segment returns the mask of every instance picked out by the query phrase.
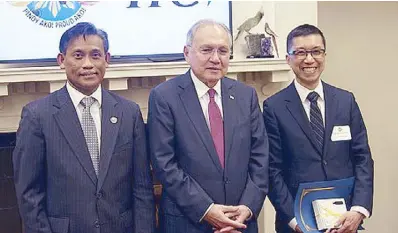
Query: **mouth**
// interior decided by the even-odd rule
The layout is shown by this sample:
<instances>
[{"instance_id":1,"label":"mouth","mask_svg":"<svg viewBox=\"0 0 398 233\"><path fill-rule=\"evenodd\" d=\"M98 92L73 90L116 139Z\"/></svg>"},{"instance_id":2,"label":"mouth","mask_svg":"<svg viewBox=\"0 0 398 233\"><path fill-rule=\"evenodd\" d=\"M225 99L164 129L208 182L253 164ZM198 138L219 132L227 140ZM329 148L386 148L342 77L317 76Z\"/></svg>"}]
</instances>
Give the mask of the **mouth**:
<instances>
[{"instance_id":1,"label":"mouth","mask_svg":"<svg viewBox=\"0 0 398 233\"><path fill-rule=\"evenodd\" d=\"M80 76L83 77L91 77L97 75L97 73L95 72L87 72L85 73L81 73Z\"/></svg>"},{"instance_id":2,"label":"mouth","mask_svg":"<svg viewBox=\"0 0 398 233\"><path fill-rule=\"evenodd\" d=\"M302 71L307 74L312 74L316 72L318 68L316 67L305 67L301 68Z\"/></svg>"},{"instance_id":3,"label":"mouth","mask_svg":"<svg viewBox=\"0 0 398 233\"><path fill-rule=\"evenodd\" d=\"M218 71L222 69L215 67L210 67L206 69L213 71Z\"/></svg>"}]
</instances>

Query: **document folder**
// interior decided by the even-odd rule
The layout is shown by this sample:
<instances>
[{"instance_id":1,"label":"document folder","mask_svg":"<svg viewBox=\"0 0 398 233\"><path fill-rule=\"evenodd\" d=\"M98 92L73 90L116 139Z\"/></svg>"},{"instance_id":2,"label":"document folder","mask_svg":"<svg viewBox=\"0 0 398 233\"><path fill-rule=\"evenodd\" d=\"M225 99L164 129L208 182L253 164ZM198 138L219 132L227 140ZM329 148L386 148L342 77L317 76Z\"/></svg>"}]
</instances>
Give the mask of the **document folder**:
<instances>
[{"instance_id":1,"label":"document folder","mask_svg":"<svg viewBox=\"0 0 398 233\"><path fill-rule=\"evenodd\" d=\"M348 210L350 209L351 197L352 192L354 187L355 178L353 177L337 180L302 183L300 184L296 195L294 206L295 216L298 224L301 229L304 233L317 233L324 232L317 229L317 225L313 208L312 203L313 201L321 199L338 198L344 198ZM359 227L359 230L364 228Z\"/></svg>"}]
</instances>

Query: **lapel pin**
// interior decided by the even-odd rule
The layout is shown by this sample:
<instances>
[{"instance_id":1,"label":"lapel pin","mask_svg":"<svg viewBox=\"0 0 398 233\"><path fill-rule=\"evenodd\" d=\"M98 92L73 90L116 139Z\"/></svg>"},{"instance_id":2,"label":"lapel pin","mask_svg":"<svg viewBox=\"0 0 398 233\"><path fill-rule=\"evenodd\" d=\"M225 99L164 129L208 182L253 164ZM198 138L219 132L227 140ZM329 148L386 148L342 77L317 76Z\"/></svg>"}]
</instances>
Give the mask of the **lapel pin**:
<instances>
[{"instance_id":1,"label":"lapel pin","mask_svg":"<svg viewBox=\"0 0 398 233\"><path fill-rule=\"evenodd\" d=\"M233 100L234 100L234 96L230 95L229 98Z\"/></svg>"},{"instance_id":2,"label":"lapel pin","mask_svg":"<svg viewBox=\"0 0 398 233\"><path fill-rule=\"evenodd\" d=\"M115 118L114 116L110 118L111 123L116 124L118 120L116 116Z\"/></svg>"}]
</instances>

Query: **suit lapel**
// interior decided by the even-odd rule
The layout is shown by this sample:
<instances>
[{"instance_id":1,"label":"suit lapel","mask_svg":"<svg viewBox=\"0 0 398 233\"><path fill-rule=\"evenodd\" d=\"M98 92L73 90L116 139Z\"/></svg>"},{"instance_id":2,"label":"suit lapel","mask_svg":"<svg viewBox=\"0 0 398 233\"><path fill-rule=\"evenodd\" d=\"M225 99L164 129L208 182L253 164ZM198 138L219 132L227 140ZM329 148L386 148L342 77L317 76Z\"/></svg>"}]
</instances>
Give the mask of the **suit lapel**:
<instances>
[{"instance_id":1,"label":"suit lapel","mask_svg":"<svg viewBox=\"0 0 398 233\"><path fill-rule=\"evenodd\" d=\"M116 142L117 137L122 117L122 112L120 107L118 107L117 102L109 93L109 92L103 89L102 92L102 103L101 110L102 114L101 121L101 141L100 164L99 175L97 189L99 190L101 189L108 171L111 159ZM117 119L112 122L111 122L110 118Z\"/></svg>"},{"instance_id":2,"label":"suit lapel","mask_svg":"<svg viewBox=\"0 0 398 233\"><path fill-rule=\"evenodd\" d=\"M57 101L53 104L56 109L54 117L70 147L76 156L78 160L85 170L95 186L97 183L97 179L88 149L86 143L81 126L80 122L77 115L76 110L71 100L65 86L59 91L57 93Z\"/></svg>"},{"instance_id":3,"label":"suit lapel","mask_svg":"<svg viewBox=\"0 0 398 233\"><path fill-rule=\"evenodd\" d=\"M191 121L195 129L198 133L210 156L218 170L222 173L223 172L212 138L210 131L208 127L198 98L196 90L190 76L189 70L185 75L181 77L179 85L181 89L179 94L185 110Z\"/></svg>"},{"instance_id":4,"label":"suit lapel","mask_svg":"<svg viewBox=\"0 0 398 233\"><path fill-rule=\"evenodd\" d=\"M328 147L331 140L331 136L334 124L335 115L337 111L336 111L338 103L335 97L335 94L332 88L327 84L323 82L324 91L325 99L325 130L324 143L323 154L325 157L328 150Z\"/></svg>"},{"instance_id":5,"label":"suit lapel","mask_svg":"<svg viewBox=\"0 0 398 233\"><path fill-rule=\"evenodd\" d=\"M303 107L301 100L298 94L293 82L291 83L287 89L287 96L286 100L287 104L287 108L291 114L312 144L313 146L320 155L322 155L322 153L316 145L315 139L314 139L308 118Z\"/></svg>"},{"instance_id":6,"label":"suit lapel","mask_svg":"<svg viewBox=\"0 0 398 233\"><path fill-rule=\"evenodd\" d=\"M226 78L221 79L221 90L223 110L224 130L224 137L225 159L225 167L227 167L228 158L232 147L235 128L238 122L237 121L238 111L236 103L235 95L235 91L233 87L233 82Z\"/></svg>"}]
</instances>

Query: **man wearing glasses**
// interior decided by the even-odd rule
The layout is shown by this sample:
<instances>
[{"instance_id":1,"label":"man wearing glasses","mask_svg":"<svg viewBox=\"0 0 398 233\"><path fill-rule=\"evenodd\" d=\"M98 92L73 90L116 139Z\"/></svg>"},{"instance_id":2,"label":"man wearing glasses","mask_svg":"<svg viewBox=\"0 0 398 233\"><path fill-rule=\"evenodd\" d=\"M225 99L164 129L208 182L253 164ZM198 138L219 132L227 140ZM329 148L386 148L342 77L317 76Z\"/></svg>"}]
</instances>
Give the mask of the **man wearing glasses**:
<instances>
[{"instance_id":1,"label":"man wearing glasses","mask_svg":"<svg viewBox=\"0 0 398 233\"><path fill-rule=\"evenodd\" d=\"M160 204L159 225L161 233L205 233L222 232L235 233L239 232L258 233L257 218L262 207L268 188L268 142L256 93L254 89L240 82L225 77L228 69L230 52L232 41L229 29L223 24L210 20L200 20L192 26L188 33L184 53L190 69L184 74L162 83L152 90L149 99L148 123L150 150L153 167L164 188Z\"/></svg>"},{"instance_id":2,"label":"man wearing glasses","mask_svg":"<svg viewBox=\"0 0 398 233\"><path fill-rule=\"evenodd\" d=\"M326 47L324 34L315 26L305 24L292 29L287 38L287 53L286 59L296 77L292 84L278 93L264 101L264 120L270 143L270 192L269 197L276 210L276 233L302 232L294 216L294 201L298 186L303 182L334 180L355 176L355 184L351 199L352 208L340 218L341 228L327 231L337 233L351 233L356 232L359 225L363 219L369 217L372 211L373 193L373 161L371 157L365 125L358 106L352 93L332 86L320 80L320 76L325 67Z\"/></svg>"}]
</instances>

